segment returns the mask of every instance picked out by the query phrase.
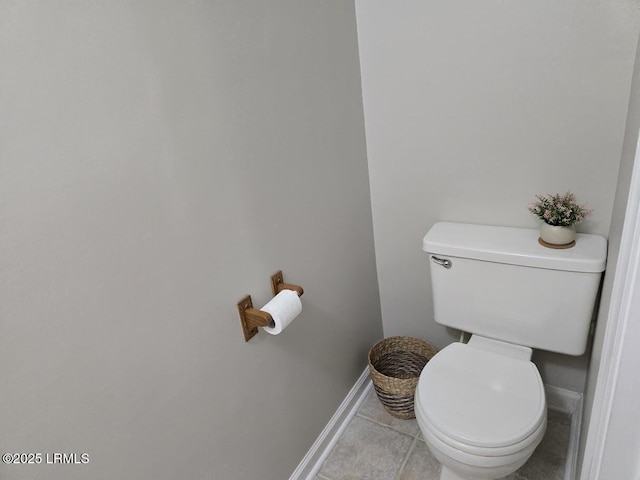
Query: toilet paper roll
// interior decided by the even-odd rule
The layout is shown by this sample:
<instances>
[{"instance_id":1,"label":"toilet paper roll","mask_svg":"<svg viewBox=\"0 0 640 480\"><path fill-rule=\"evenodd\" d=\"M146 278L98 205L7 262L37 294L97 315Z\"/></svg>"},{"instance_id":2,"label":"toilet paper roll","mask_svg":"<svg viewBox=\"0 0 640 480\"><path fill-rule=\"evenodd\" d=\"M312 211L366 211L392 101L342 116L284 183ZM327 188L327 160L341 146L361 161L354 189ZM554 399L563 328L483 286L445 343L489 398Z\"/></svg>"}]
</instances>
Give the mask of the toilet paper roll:
<instances>
[{"instance_id":1,"label":"toilet paper roll","mask_svg":"<svg viewBox=\"0 0 640 480\"><path fill-rule=\"evenodd\" d=\"M267 312L272 316L273 320L272 324L262 328L268 333L275 335L279 334L301 313L302 309L301 301L297 293L291 290L282 290L265 305L260 310Z\"/></svg>"}]
</instances>

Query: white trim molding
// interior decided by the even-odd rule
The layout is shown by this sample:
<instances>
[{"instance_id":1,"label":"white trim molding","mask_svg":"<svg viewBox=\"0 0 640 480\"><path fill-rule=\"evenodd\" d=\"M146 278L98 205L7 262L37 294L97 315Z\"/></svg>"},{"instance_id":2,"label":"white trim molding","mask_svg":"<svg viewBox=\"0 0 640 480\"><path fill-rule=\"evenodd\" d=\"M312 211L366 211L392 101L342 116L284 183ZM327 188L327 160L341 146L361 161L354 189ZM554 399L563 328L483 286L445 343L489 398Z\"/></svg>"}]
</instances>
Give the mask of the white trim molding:
<instances>
[{"instance_id":1,"label":"white trim molding","mask_svg":"<svg viewBox=\"0 0 640 480\"><path fill-rule=\"evenodd\" d=\"M369 376L368 366L360 376L356 382L307 453L288 480L313 480L324 462L362 403L372 386Z\"/></svg>"},{"instance_id":2,"label":"white trim molding","mask_svg":"<svg viewBox=\"0 0 640 480\"><path fill-rule=\"evenodd\" d=\"M637 334L640 329L637 320L640 316L640 133L639 137L624 222L619 255L613 285L600 366L598 373L590 424L580 480L606 480L616 478L628 478L619 476L620 469L638 467L629 465L629 462L638 462L636 450L630 456L625 454L633 443L630 435L636 435L639 442L640 417L633 412L638 408L628 404L635 400L636 405L639 398L629 398L629 392L620 395L620 387L630 388L623 374L630 368L637 370L640 360L640 356L637 352ZM629 423L624 432L612 427L613 414L627 418ZM621 462L604 462L608 455L620 457Z\"/></svg>"},{"instance_id":3,"label":"white trim molding","mask_svg":"<svg viewBox=\"0 0 640 480\"><path fill-rule=\"evenodd\" d=\"M576 480L577 463L581 428L583 412L583 395L580 393L549 385L545 385L545 392L547 403L549 409L561 411L567 413L570 418L570 428L568 449L563 480Z\"/></svg>"}]
</instances>

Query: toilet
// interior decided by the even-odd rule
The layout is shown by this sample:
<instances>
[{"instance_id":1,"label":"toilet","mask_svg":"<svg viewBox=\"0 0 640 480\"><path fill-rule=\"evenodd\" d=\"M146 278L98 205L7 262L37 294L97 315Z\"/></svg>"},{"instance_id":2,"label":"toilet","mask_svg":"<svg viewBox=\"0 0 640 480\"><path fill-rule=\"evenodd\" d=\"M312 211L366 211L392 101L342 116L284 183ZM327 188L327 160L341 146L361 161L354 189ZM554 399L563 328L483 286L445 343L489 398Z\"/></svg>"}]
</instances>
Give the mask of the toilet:
<instances>
[{"instance_id":1,"label":"toilet","mask_svg":"<svg viewBox=\"0 0 640 480\"><path fill-rule=\"evenodd\" d=\"M570 355L581 355L585 351L596 298L606 261L606 241L602 236L577 234L575 247L564 249L551 249L538 244L538 230L444 222L439 222L432 227L423 239L423 249L429 256L435 322L469 334L469 341L449 344L432 358L421 373L416 389L414 406L417 421L427 446L442 466L440 480L492 480L508 478L529 459L545 434L547 407L542 379L531 358L534 348Z\"/></svg>"}]
</instances>

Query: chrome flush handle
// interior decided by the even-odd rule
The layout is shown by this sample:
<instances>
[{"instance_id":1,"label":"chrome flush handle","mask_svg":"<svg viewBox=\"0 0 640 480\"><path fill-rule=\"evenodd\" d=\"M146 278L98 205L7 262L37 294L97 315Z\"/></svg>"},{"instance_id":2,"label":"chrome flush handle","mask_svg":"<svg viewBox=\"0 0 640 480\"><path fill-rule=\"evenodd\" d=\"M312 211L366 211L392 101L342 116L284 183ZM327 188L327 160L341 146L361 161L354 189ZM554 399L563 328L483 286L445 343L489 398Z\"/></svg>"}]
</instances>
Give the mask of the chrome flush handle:
<instances>
[{"instance_id":1,"label":"chrome flush handle","mask_svg":"<svg viewBox=\"0 0 640 480\"><path fill-rule=\"evenodd\" d=\"M431 256L431 260L435 263L442 266L447 269L451 268L452 267L452 263L450 260L441 258L435 256Z\"/></svg>"}]
</instances>

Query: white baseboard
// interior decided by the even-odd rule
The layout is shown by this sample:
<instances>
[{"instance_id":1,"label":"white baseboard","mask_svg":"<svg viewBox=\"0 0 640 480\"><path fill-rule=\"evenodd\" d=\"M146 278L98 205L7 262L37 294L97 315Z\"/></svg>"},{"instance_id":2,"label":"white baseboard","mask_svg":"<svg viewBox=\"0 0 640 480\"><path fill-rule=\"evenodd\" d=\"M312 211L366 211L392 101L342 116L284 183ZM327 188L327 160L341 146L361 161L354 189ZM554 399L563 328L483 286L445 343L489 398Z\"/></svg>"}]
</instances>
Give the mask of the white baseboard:
<instances>
[{"instance_id":1,"label":"white baseboard","mask_svg":"<svg viewBox=\"0 0 640 480\"><path fill-rule=\"evenodd\" d=\"M363 372L327 424L307 453L288 480L313 480L324 462L362 403L372 386L369 376L368 366Z\"/></svg>"},{"instance_id":2,"label":"white baseboard","mask_svg":"<svg viewBox=\"0 0 640 480\"><path fill-rule=\"evenodd\" d=\"M583 396L579 393L553 386L545 385L545 389L548 407L552 409L559 410L568 413L571 421L569 441L565 471L564 480L575 480L577 476L577 460L582 419L583 401Z\"/></svg>"}]
</instances>

